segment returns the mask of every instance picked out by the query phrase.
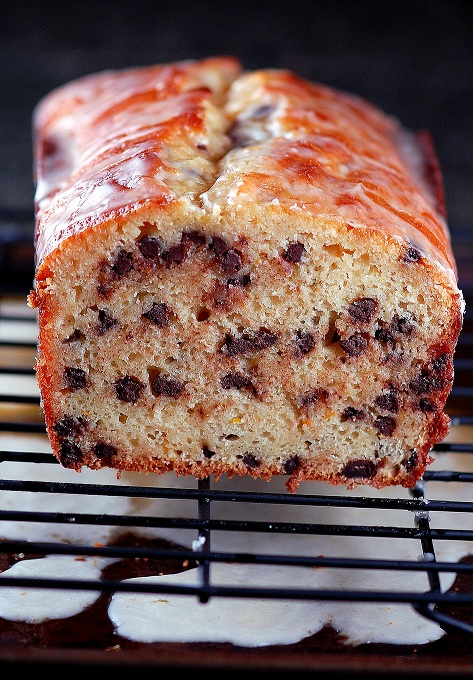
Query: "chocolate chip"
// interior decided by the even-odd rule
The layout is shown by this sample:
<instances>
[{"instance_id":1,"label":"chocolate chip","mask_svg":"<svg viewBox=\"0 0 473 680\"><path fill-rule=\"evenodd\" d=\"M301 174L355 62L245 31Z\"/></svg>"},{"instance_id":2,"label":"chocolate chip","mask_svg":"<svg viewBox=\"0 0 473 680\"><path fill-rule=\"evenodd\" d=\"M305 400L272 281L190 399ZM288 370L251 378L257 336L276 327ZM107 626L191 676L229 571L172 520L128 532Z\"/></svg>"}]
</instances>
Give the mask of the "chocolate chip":
<instances>
[{"instance_id":1,"label":"chocolate chip","mask_svg":"<svg viewBox=\"0 0 473 680\"><path fill-rule=\"evenodd\" d=\"M314 337L312 333L305 331L297 331L296 336L296 343L297 347L296 352L296 356L302 356L310 352L315 346L316 342Z\"/></svg>"},{"instance_id":2,"label":"chocolate chip","mask_svg":"<svg viewBox=\"0 0 473 680\"><path fill-rule=\"evenodd\" d=\"M163 251L162 242L155 237L149 235L144 237L137 243L138 247L142 255L147 259L152 259L154 260L159 258Z\"/></svg>"},{"instance_id":3,"label":"chocolate chip","mask_svg":"<svg viewBox=\"0 0 473 680\"><path fill-rule=\"evenodd\" d=\"M380 434L387 436L391 436L396 428L396 420L389 416L380 416L375 419L373 424Z\"/></svg>"},{"instance_id":4,"label":"chocolate chip","mask_svg":"<svg viewBox=\"0 0 473 680\"><path fill-rule=\"evenodd\" d=\"M442 353L433 361L432 366L432 371L443 373L447 369L448 365L451 360L451 355L448 353Z\"/></svg>"},{"instance_id":5,"label":"chocolate chip","mask_svg":"<svg viewBox=\"0 0 473 680\"><path fill-rule=\"evenodd\" d=\"M283 469L285 474L291 474L297 469L300 467L300 463L299 459L297 455L294 455L286 460L283 465Z\"/></svg>"},{"instance_id":6,"label":"chocolate chip","mask_svg":"<svg viewBox=\"0 0 473 680\"><path fill-rule=\"evenodd\" d=\"M59 458L62 465L67 468L74 468L83 461L83 456L79 447L73 441L66 439L61 442L59 453Z\"/></svg>"},{"instance_id":7,"label":"chocolate chip","mask_svg":"<svg viewBox=\"0 0 473 680\"><path fill-rule=\"evenodd\" d=\"M165 396L175 398L181 394L184 388L184 384L166 375L159 374L152 379L151 386L152 391L155 396Z\"/></svg>"},{"instance_id":8,"label":"chocolate chip","mask_svg":"<svg viewBox=\"0 0 473 680\"><path fill-rule=\"evenodd\" d=\"M107 331L118 323L116 319L111 316L107 311L103 310L99 310L98 313L99 324L98 325L98 331L99 335L103 335Z\"/></svg>"},{"instance_id":9,"label":"chocolate chip","mask_svg":"<svg viewBox=\"0 0 473 680\"><path fill-rule=\"evenodd\" d=\"M360 334L354 334L348 338L340 340L339 343L342 348L349 356L353 357L361 355L366 349L368 344L366 339Z\"/></svg>"},{"instance_id":10,"label":"chocolate chip","mask_svg":"<svg viewBox=\"0 0 473 680\"><path fill-rule=\"evenodd\" d=\"M395 315L392 322L392 327L396 329L400 334L410 336L414 328L414 326L409 320L405 318L401 318Z\"/></svg>"},{"instance_id":11,"label":"chocolate chip","mask_svg":"<svg viewBox=\"0 0 473 680\"><path fill-rule=\"evenodd\" d=\"M430 368L426 368L422 369L420 374L409 383L409 388L416 394L428 394L442 389L451 378L448 375L448 371L451 367L452 358L450 353L443 353L434 359Z\"/></svg>"},{"instance_id":12,"label":"chocolate chip","mask_svg":"<svg viewBox=\"0 0 473 680\"><path fill-rule=\"evenodd\" d=\"M230 286L240 287L244 287L248 286L251 282L251 278L250 274L247 273L235 278L236 277L232 277L227 280L227 285Z\"/></svg>"},{"instance_id":13,"label":"chocolate chip","mask_svg":"<svg viewBox=\"0 0 473 680\"><path fill-rule=\"evenodd\" d=\"M237 338L231 335L227 335L225 342L226 349L229 356L234 356L247 353L253 351L253 345L251 337L248 335L244 335Z\"/></svg>"},{"instance_id":14,"label":"chocolate chip","mask_svg":"<svg viewBox=\"0 0 473 680\"><path fill-rule=\"evenodd\" d=\"M393 343L394 341L394 336L385 328L378 328L375 332L375 337L379 342L386 343Z\"/></svg>"},{"instance_id":15,"label":"chocolate chip","mask_svg":"<svg viewBox=\"0 0 473 680\"><path fill-rule=\"evenodd\" d=\"M296 241L289 243L287 247L284 251L282 257L287 261L293 263L299 263L306 251L305 246L301 243Z\"/></svg>"},{"instance_id":16,"label":"chocolate chip","mask_svg":"<svg viewBox=\"0 0 473 680\"><path fill-rule=\"evenodd\" d=\"M97 286L97 290L99 297L106 299L110 298L111 286L107 283L101 283Z\"/></svg>"},{"instance_id":17,"label":"chocolate chip","mask_svg":"<svg viewBox=\"0 0 473 680\"><path fill-rule=\"evenodd\" d=\"M214 252L218 259L220 265L225 273L231 274L240 271L242 267L242 256L240 252L234 248L230 248L225 240L219 237L213 237L209 245L210 249Z\"/></svg>"},{"instance_id":18,"label":"chocolate chip","mask_svg":"<svg viewBox=\"0 0 473 680\"><path fill-rule=\"evenodd\" d=\"M249 377L239 373L231 372L222 377L220 381L221 386L225 389L241 389L249 387L252 385L251 379Z\"/></svg>"},{"instance_id":19,"label":"chocolate chip","mask_svg":"<svg viewBox=\"0 0 473 680\"><path fill-rule=\"evenodd\" d=\"M113 270L117 276L122 276L129 272L133 267L133 257L132 253L128 252L124 249L122 249L118 252L112 267Z\"/></svg>"},{"instance_id":20,"label":"chocolate chip","mask_svg":"<svg viewBox=\"0 0 473 680\"><path fill-rule=\"evenodd\" d=\"M419 249L413 246L411 246L407 248L403 257L404 262L410 263L417 262L421 259L422 255Z\"/></svg>"},{"instance_id":21,"label":"chocolate chip","mask_svg":"<svg viewBox=\"0 0 473 680\"><path fill-rule=\"evenodd\" d=\"M328 399L329 395L328 391L322 388L318 388L307 392L300 398L299 403L301 407L310 405L319 402L324 402Z\"/></svg>"},{"instance_id":22,"label":"chocolate chip","mask_svg":"<svg viewBox=\"0 0 473 680\"><path fill-rule=\"evenodd\" d=\"M209 246L212 251L217 255L221 255L226 252L229 248L227 242L223 239L219 237L213 237L211 241Z\"/></svg>"},{"instance_id":23,"label":"chocolate chip","mask_svg":"<svg viewBox=\"0 0 473 680\"><path fill-rule=\"evenodd\" d=\"M342 422L349 420L355 421L360 420L364 420L366 417L366 413L351 406L348 407L342 412L341 417Z\"/></svg>"},{"instance_id":24,"label":"chocolate chip","mask_svg":"<svg viewBox=\"0 0 473 680\"><path fill-rule=\"evenodd\" d=\"M156 303L156 301L146 313L145 311L142 316L146 318L159 327L167 327L170 323L170 316L168 306L164 303Z\"/></svg>"},{"instance_id":25,"label":"chocolate chip","mask_svg":"<svg viewBox=\"0 0 473 680\"><path fill-rule=\"evenodd\" d=\"M62 419L56 422L53 426L54 431L61 437L67 437L73 434L79 434L85 429L87 425L87 421L81 417L75 418L69 415L65 415Z\"/></svg>"},{"instance_id":26,"label":"chocolate chip","mask_svg":"<svg viewBox=\"0 0 473 680\"><path fill-rule=\"evenodd\" d=\"M215 454L215 452L206 447L203 447L202 452L205 458L209 459L213 457Z\"/></svg>"},{"instance_id":27,"label":"chocolate chip","mask_svg":"<svg viewBox=\"0 0 473 680\"><path fill-rule=\"evenodd\" d=\"M395 314L389 324L381 322L381 327L375 331L375 338L381 342L386 343L393 343L397 334L408 336L413 332L414 326L407 318L402 318Z\"/></svg>"},{"instance_id":28,"label":"chocolate chip","mask_svg":"<svg viewBox=\"0 0 473 680\"><path fill-rule=\"evenodd\" d=\"M225 340L225 344L228 355L231 356L259 351L269 348L278 342L278 335L264 328L260 328L256 333L250 334L246 333L237 338L228 334Z\"/></svg>"},{"instance_id":29,"label":"chocolate chip","mask_svg":"<svg viewBox=\"0 0 473 680\"><path fill-rule=\"evenodd\" d=\"M403 463L403 464L407 471L412 471L417 465L418 458L417 454L415 450L411 450Z\"/></svg>"},{"instance_id":30,"label":"chocolate chip","mask_svg":"<svg viewBox=\"0 0 473 680\"><path fill-rule=\"evenodd\" d=\"M378 305L377 300L370 298L360 298L355 300L349 305L348 310L351 317L358 323L365 323L370 322Z\"/></svg>"},{"instance_id":31,"label":"chocolate chip","mask_svg":"<svg viewBox=\"0 0 473 680\"><path fill-rule=\"evenodd\" d=\"M382 394L375 398L375 403L380 409L394 413L397 413L398 409L398 400L395 394L391 391L392 392Z\"/></svg>"},{"instance_id":32,"label":"chocolate chip","mask_svg":"<svg viewBox=\"0 0 473 680\"><path fill-rule=\"evenodd\" d=\"M86 374L83 369L71 367L67 367L64 371L64 381L66 386L74 390L84 388L86 384Z\"/></svg>"},{"instance_id":33,"label":"chocolate chip","mask_svg":"<svg viewBox=\"0 0 473 680\"><path fill-rule=\"evenodd\" d=\"M191 230L183 232L182 237L183 241L187 240L197 245L202 245L206 244L207 240L206 235L201 232L197 230Z\"/></svg>"},{"instance_id":34,"label":"chocolate chip","mask_svg":"<svg viewBox=\"0 0 473 680\"><path fill-rule=\"evenodd\" d=\"M230 249L224 253L219 256L219 261L222 268L224 272L228 274L237 273L242 267L242 260L241 253L235 249Z\"/></svg>"},{"instance_id":35,"label":"chocolate chip","mask_svg":"<svg viewBox=\"0 0 473 680\"><path fill-rule=\"evenodd\" d=\"M427 394L438 390L443 387L443 381L434 376L431 375L427 372L424 371L418 376L409 382L409 389L413 392L418 395L423 394Z\"/></svg>"},{"instance_id":36,"label":"chocolate chip","mask_svg":"<svg viewBox=\"0 0 473 680\"><path fill-rule=\"evenodd\" d=\"M73 417L69 416L64 416L61 420L56 422L53 428L59 435L63 437L70 436L75 430L75 421Z\"/></svg>"},{"instance_id":37,"label":"chocolate chip","mask_svg":"<svg viewBox=\"0 0 473 680\"><path fill-rule=\"evenodd\" d=\"M111 445L105 443L99 442L94 447L94 452L96 457L102 460L106 459L111 461L115 457L117 453L116 448Z\"/></svg>"},{"instance_id":38,"label":"chocolate chip","mask_svg":"<svg viewBox=\"0 0 473 680\"><path fill-rule=\"evenodd\" d=\"M361 478L363 479L372 477L376 474L377 466L375 462L371 460L358 459L350 462L344 467L341 473L344 476L348 478Z\"/></svg>"},{"instance_id":39,"label":"chocolate chip","mask_svg":"<svg viewBox=\"0 0 473 680\"><path fill-rule=\"evenodd\" d=\"M254 469L259 467L261 463L260 462L253 454L249 453L245 453L243 457L243 461L245 465L249 468L250 468Z\"/></svg>"},{"instance_id":40,"label":"chocolate chip","mask_svg":"<svg viewBox=\"0 0 473 680\"><path fill-rule=\"evenodd\" d=\"M129 376L125 376L115 382L114 386L118 398L122 401L130 403L136 403L141 396L145 386L142 382L135 377Z\"/></svg>"},{"instance_id":41,"label":"chocolate chip","mask_svg":"<svg viewBox=\"0 0 473 680\"><path fill-rule=\"evenodd\" d=\"M252 342L254 350L259 351L263 350L272 346L278 342L278 335L264 328L260 328L252 338Z\"/></svg>"},{"instance_id":42,"label":"chocolate chip","mask_svg":"<svg viewBox=\"0 0 473 680\"><path fill-rule=\"evenodd\" d=\"M433 412L437 410L436 404L433 402L425 398L421 398L419 402L419 406L420 410L424 412L424 413Z\"/></svg>"},{"instance_id":43,"label":"chocolate chip","mask_svg":"<svg viewBox=\"0 0 473 680\"><path fill-rule=\"evenodd\" d=\"M431 388L431 382L430 378L426 375L420 375L413 379L409 383L409 389L417 394L428 393Z\"/></svg>"},{"instance_id":44,"label":"chocolate chip","mask_svg":"<svg viewBox=\"0 0 473 680\"><path fill-rule=\"evenodd\" d=\"M186 259L187 255L186 250L182 243L177 245L170 247L167 251L162 254L162 257L165 261L168 266L178 265L182 263Z\"/></svg>"}]
</instances>

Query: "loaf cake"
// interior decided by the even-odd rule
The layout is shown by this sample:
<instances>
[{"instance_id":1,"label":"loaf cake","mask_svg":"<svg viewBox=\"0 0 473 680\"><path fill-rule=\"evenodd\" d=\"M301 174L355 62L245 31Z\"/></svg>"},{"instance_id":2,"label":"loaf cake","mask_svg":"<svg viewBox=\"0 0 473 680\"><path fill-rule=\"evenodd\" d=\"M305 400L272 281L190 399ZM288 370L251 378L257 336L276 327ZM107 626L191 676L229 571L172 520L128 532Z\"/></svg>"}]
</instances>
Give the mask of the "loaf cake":
<instances>
[{"instance_id":1,"label":"loaf cake","mask_svg":"<svg viewBox=\"0 0 473 680\"><path fill-rule=\"evenodd\" d=\"M36 276L28 304L38 308L39 336L36 371L51 448L63 466L74 469L110 467L120 471L166 472L197 477L245 475L267 479L282 474L291 493L305 480L320 480L353 488L358 484L412 487L430 464L432 447L447 435L449 419L444 407L453 382L453 355L462 323L463 305L446 217L441 171L429 133L411 131L361 97L304 79L286 69L245 70L235 57L221 56L98 73L61 86L40 100L34 114L36 199Z\"/></svg>"}]
</instances>

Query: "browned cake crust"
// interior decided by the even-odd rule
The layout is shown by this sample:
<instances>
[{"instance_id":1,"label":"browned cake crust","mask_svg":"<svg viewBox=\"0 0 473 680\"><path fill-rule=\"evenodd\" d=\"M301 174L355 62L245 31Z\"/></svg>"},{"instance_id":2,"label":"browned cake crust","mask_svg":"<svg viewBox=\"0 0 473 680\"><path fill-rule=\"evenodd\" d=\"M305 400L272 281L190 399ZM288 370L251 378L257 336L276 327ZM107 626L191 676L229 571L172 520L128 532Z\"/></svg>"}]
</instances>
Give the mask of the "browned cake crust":
<instances>
[{"instance_id":1,"label":"browned cake crust","mask_svg":"<svg viewBox=\"0 0 473 680\"><path fill-rule=\"evenodd\" d=\"M64 466L159 472L172 470L181 475L249 475L266 478L288 474L287 489L295 491L302 480L321 480L348 485L413 485L427 467L431 448L447 434L449 420L443 409L453 382L453 354L462 323L463 304L445 219L441 175L429 137L412 133L365 101L280 70L243 71L236 58L222 57L92 75L61 87L41 101L35 113L37 191L36 280L29 301L39 309L39 354L36 368L49 437L55 454Z\"/></svg>"}]
</instances>

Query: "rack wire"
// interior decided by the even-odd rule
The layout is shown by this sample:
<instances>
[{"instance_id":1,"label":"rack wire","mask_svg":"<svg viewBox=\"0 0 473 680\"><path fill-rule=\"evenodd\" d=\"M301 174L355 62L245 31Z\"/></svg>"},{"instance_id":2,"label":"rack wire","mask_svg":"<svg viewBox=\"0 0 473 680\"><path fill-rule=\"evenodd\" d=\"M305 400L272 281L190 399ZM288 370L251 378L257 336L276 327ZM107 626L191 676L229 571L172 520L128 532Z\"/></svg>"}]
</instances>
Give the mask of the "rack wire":
<instances>
[{"instance_id":1,"label":"rack wire","mask_svg":"<svg viewBox=\"0 0 473 680\"><path fill-rule=\"evenodd\" d=\"M467 312L455 362L455 382L447 407L452 419L452 430L461 432L459 439L449 438L434 449L436 464L413 489L393 496L380 493L292 493L220 487L209 479L185 483L183 487L126 484L84 483L34 479L34 468L39 465L52 469L59 464L48 450L24 447L19 450L3 443L2 434L9 440L19 435L46 438L35 381L33 364L36 350L36 319L33 311L25 306L31 280L33 257L29 240L31 216L0 209L0 220L13 226L0 230L3 236L0 246L0 472L2 477L2 462L32 467L32 478L0 478L0 492L29 493L45 498L40 510L0 509L0 522L45 523L60 526L100 526L133 531L148 530L174 532L174 536L195 534L195 539L186 548L186 540L164 547L104 545L18 539L0 539L0 554L65 555L176 560L197 565L199 572L198 584L152 583L113 579L87 580L3 576L0 585L55 589L91 590L104 592L171 593L197 598L203 605L217 597L410 604L418 613L446 629L455 629L473 635L473 625L468 617L449 614L449 608L473 608L473 591L465 592L442 584L442 574L473 575L473 562L437 558L438 547L441 543L459 541L473 545L473 503L462 494L456 499L454 490L473 483L473 443L468 429L473 423L471 372L473 368L471 319ZM224 563L300 567L413 573L425 575L425 588L398 590L362 587L358 588L257 587L234 584L216 584L213 579L213 564ZM407 539L418 545L418 558L400 559L382 556L361 558L349 554L332 556L232 549L232 537L248 533L283 537L288 536L365 538L370 540L387 539L394 544L399 539ZM47 508L47 499L57 494L107 498L112 509L117 497L167 501L194 501L196 511L192 516L151 514L131 515L109 512L62 512ZM318 510L324 507L324 522L285 519L281 508L302 508ZM220 517L215 508L236 507L265 507L264 519L256 511L243 518ZM399 523L362 522L364 511L374 511L381 517L403 517ZM215 532L227 535L227 550L211 549ZM443 460L450 460L449 454L454 454L460 462L460 469L443 469ZM339 523L336 510L346 513L355 512L350 521ZM439 487L448 487L447 500L434 496ZM466 527L458 528L456 518L460 515L467 518ZM272 518L271 508L278 509Z\"/></svg>"}]
</instances>

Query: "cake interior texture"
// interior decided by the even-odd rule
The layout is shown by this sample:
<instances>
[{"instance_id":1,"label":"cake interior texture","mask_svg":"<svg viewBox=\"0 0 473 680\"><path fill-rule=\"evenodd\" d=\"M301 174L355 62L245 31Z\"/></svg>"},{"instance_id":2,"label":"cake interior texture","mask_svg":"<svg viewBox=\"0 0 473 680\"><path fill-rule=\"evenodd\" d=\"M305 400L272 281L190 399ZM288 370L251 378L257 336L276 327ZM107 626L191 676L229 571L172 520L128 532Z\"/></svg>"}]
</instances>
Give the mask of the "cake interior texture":
<instances>
[{"instance_id":1,"label":"cake interior texture","mask_svg":"<svg viewBox=\"0 0 473 680\"><path fill-rule=\"evenodd\" d=\"M433 446L447 435L449 419L443 408L453 383L453 355L462 321L462 300L444 219L439 173L424 138L410 133L365 101L306 81L286 71L265 70L247 73L230 57L93 75L59 89L42 102L36 114L38 175L36 282L29 302L39 309L39 353L36 367L52 450L64 466L77 469L109 466L119 471L174 472L201 478L210 475L288 476L287 489L295 492L302 480L322 480L351 487L357 484L413 486L425 469Z\"/></svg>"}]
</instances>

